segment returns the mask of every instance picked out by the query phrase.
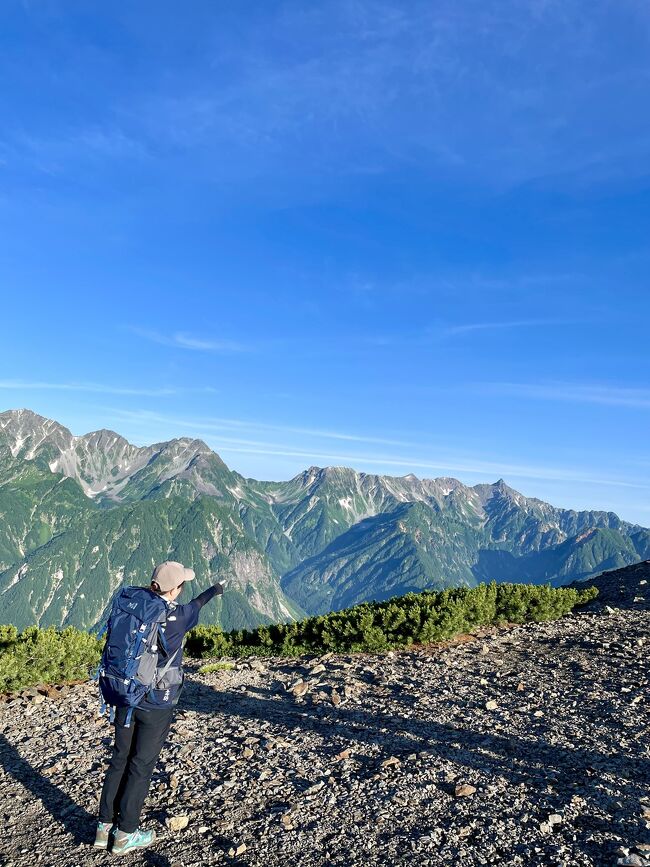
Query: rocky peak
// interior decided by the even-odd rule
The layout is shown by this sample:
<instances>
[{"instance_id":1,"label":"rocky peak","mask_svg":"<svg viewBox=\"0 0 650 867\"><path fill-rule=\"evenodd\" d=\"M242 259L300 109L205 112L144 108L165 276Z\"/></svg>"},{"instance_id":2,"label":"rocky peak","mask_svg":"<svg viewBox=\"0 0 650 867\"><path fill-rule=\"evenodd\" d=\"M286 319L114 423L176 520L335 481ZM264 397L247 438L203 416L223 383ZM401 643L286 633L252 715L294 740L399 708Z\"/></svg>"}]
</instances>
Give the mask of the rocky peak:
<instances>
[{"instance_id":1,"label":"rocky peak","mask_svg":"<svg viewBox=\"0 0 650 867\"><path fill-rule=\"evenodd\" d=\"M502 478L491 484L477 484L471 488L477 493L482 504L487 505L490 501L499 500L507 500L515 503L518 505L525 505L527 498L506 484Z\"/></svg>"},{"instance_id":2,"label":"rocky peak","mask_svg":"<svg viewBox=\"0 0 650 867\"><path fill-rule=\"evenodd\" d=\"M311 466L299 474L295 477L295 481L298 481L302 486L307 487L311 486L314 484L323 480L325 472L324 468L316 466Z\"/></svg>"},{"instance_id":3,"label":"rocky peak","mask_svg":"<svg viewBox=\"0 0 650 867\"><path fill-rule=\"evenodd\" d=\"M213 453L207 444L201 439L188 437L183 437L179 438L175 438L169 441L159 444L170 450L183 451L191 451L207 453Z\"/></svg>"},{"instance_id":4,"label":"rocky peak","mask_svg":"<svg viewBox=\"0 0 650 867\"><path fill-rule=\"evenodd\" d=\"M49 444L56 449L63 449L69 447L73 439L73 435L67 428L55 421L42 416L28 409L16 409L0 413L0 435L4 435L5 441L13 457L31 460Z\"/></svg>"},{"instance_id":5,"label":"rocky peak","mask_svg":"<svg viewBox=\"0 0 650 867\"><path fill-rule=\"evenodd\" d=\"M142 447L136 446L114 431L102 428L76 437L68 429L54 421L26 409L6 411L0 414L0 438L4 438L13 459L32 460L40 456L45 457L50 470L76 480L88 497L118 500L128 493L126 489L133 478L144 470L153 461L161 468L152 472L151 485L169 479L178 473L185 472L194 462L194 470L198 469L202 462L225 469L224 461L203 441L189 436Z\"/></svg>"},{"instance_id":6,"label":"rocky peak","mask_svg":"<svg viewBox=\"0 0 650 867\"><path fill-rule=\"evenodd\" d=\"M106 452L115 448L129 448L136 449L137 447L133 446L123 437L114 431L109 429L99 429L99 430L91 432L75 438L78 442L82 442L88 445L88 447L95 448Z\"/></svg>"}]
</instances>

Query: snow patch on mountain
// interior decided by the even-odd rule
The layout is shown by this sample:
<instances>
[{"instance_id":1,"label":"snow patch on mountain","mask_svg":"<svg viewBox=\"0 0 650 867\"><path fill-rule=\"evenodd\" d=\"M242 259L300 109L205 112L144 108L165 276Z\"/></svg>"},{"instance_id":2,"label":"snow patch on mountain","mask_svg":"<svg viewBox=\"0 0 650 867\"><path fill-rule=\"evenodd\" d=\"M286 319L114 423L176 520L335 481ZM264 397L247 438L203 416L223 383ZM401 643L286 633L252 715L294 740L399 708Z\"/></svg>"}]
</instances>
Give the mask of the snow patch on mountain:
<instances>
[{"instance_id":1,"label":"snow patch on mountain","mask_svg":"<svg viewBox=\"0 0 650 867\"><path fill-rule=\"evenodd\" d=\"M9 584L2 591L2 593L5 593L17 584L26 574L28 570L28 564L25 563L21 565L14 576Z\"/></svg>"}]
</instances>

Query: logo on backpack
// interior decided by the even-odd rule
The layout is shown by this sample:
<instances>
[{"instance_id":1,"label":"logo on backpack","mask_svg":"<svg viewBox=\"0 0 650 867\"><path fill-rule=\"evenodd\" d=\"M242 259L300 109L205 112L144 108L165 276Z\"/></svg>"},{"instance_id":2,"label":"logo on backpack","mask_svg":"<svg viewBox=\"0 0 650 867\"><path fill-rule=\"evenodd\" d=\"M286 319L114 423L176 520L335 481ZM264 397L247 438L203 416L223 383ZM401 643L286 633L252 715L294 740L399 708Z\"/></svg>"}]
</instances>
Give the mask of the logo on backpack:
<instances>
[{"instance_id":1,"label":"logo on backpack","mask_svg":"<svg viewBox=\"0 0 650 867\"><path fill-rule=\"evenodd\" d=\"M98 672L99 686L103 701L102 713L106 706L128 708L125 726L129 726L133 709L140 705L145 697L164 706L169 703L171 692L169 684L182 684L182 673L179 666L173 664L179 655L180 649L169 658L161 625L165 624L168 610L165 601L158 596L143 588L127 587L120 590L114 600L106 628L107 636ZM163 664L159 665L159 645L165 656ZM162 699L155 695L155 691L165 689Z\"/></svg>"}]
</instances>

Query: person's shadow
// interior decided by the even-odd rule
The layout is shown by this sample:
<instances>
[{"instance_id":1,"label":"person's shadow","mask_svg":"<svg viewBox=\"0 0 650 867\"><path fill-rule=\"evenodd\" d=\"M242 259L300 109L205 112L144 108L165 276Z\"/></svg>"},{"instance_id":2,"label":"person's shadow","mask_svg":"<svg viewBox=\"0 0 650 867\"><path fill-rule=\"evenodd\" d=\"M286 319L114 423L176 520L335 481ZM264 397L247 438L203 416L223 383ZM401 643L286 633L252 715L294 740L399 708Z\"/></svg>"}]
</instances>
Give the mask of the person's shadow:
<instances>
[{"instance_id":1,"label":"person's shadow","mask_svg":"<svg viewBox=\"0 0 650 867\"><path fill-rule=\"evenodd\" d=\"M280 730L297 728L324 738L323 752L334 756L341 748L341 742L367 744L390 750L393 754L407 754L433 748L437 754L485 774L500 774L516 785L552 768L560 781L569 784L580 781L580 774L595 768L604 769L614 765L623 792L636 791L641 798L650 776L650 759L623 753L620 749L613 750L615 740L598 750L564 746L546 741L545 723L538 723L538 735L534 740L513 734L474 730L432 720L373 712L372 703L338 708L327 705L296 704L293 696L282 688L247 687L247 693L220 690L189 678L178 710L189 710L208 716L218 713L231 717L269 722ZM407 709L412 710L414 700L408 696L403 700Z\"/></svg>"},{"instance_id":2,"label":"person's shadow","mask_svg":"<svg viewBox=\"0 0 650 867\"><path fill-rule=\"evenodd\" d=\"M71 835L75 844L82 844L91 847L94 840L97 817L92 815L64 791L34 769L1 732L0 735L0 766L42 803L46 812ZM149 867L170 867L170 861L166 856L151 850L143 853L144 859L143 864ZM94 853L99 855L101 850L93 849Z\"/></svg>"},{"instance_id":3,"label":"person's shadow","mask_svg":"<svg viewBox=\"0 0 650 867\"><path fill-rule=\"evenodd\" d=\"M68 794L35 770L1 732L0 734L0 763L5 771L33 794L34 798L42 802L44 809L72 835L76 843L92 844L94 838L96 817L91 816L88 811L76 803Z\"/></svg>"}]
</instances>

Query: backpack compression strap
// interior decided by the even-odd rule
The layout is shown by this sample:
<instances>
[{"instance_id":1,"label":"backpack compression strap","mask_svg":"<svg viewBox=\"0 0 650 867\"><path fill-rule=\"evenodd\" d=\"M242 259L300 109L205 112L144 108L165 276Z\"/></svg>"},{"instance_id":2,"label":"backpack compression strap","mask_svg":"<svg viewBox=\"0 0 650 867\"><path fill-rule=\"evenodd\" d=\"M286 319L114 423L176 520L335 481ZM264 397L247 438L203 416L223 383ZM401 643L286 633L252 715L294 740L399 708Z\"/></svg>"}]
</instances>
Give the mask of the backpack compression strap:
<instances>
[{"instance_id":1,"label":"backpack compression strap","mask_svg":"<svg viewBox=\"0 0 650 867\"><path fill-rule=\"evenodd\" d=\"M156 677L156 681L159 682L163 679L167 672L171 667L173 663L175 658L177 657L180 652L181 648L179 648L169 659L163 668L159 676Z\"/></svg>"}]
</instances>

